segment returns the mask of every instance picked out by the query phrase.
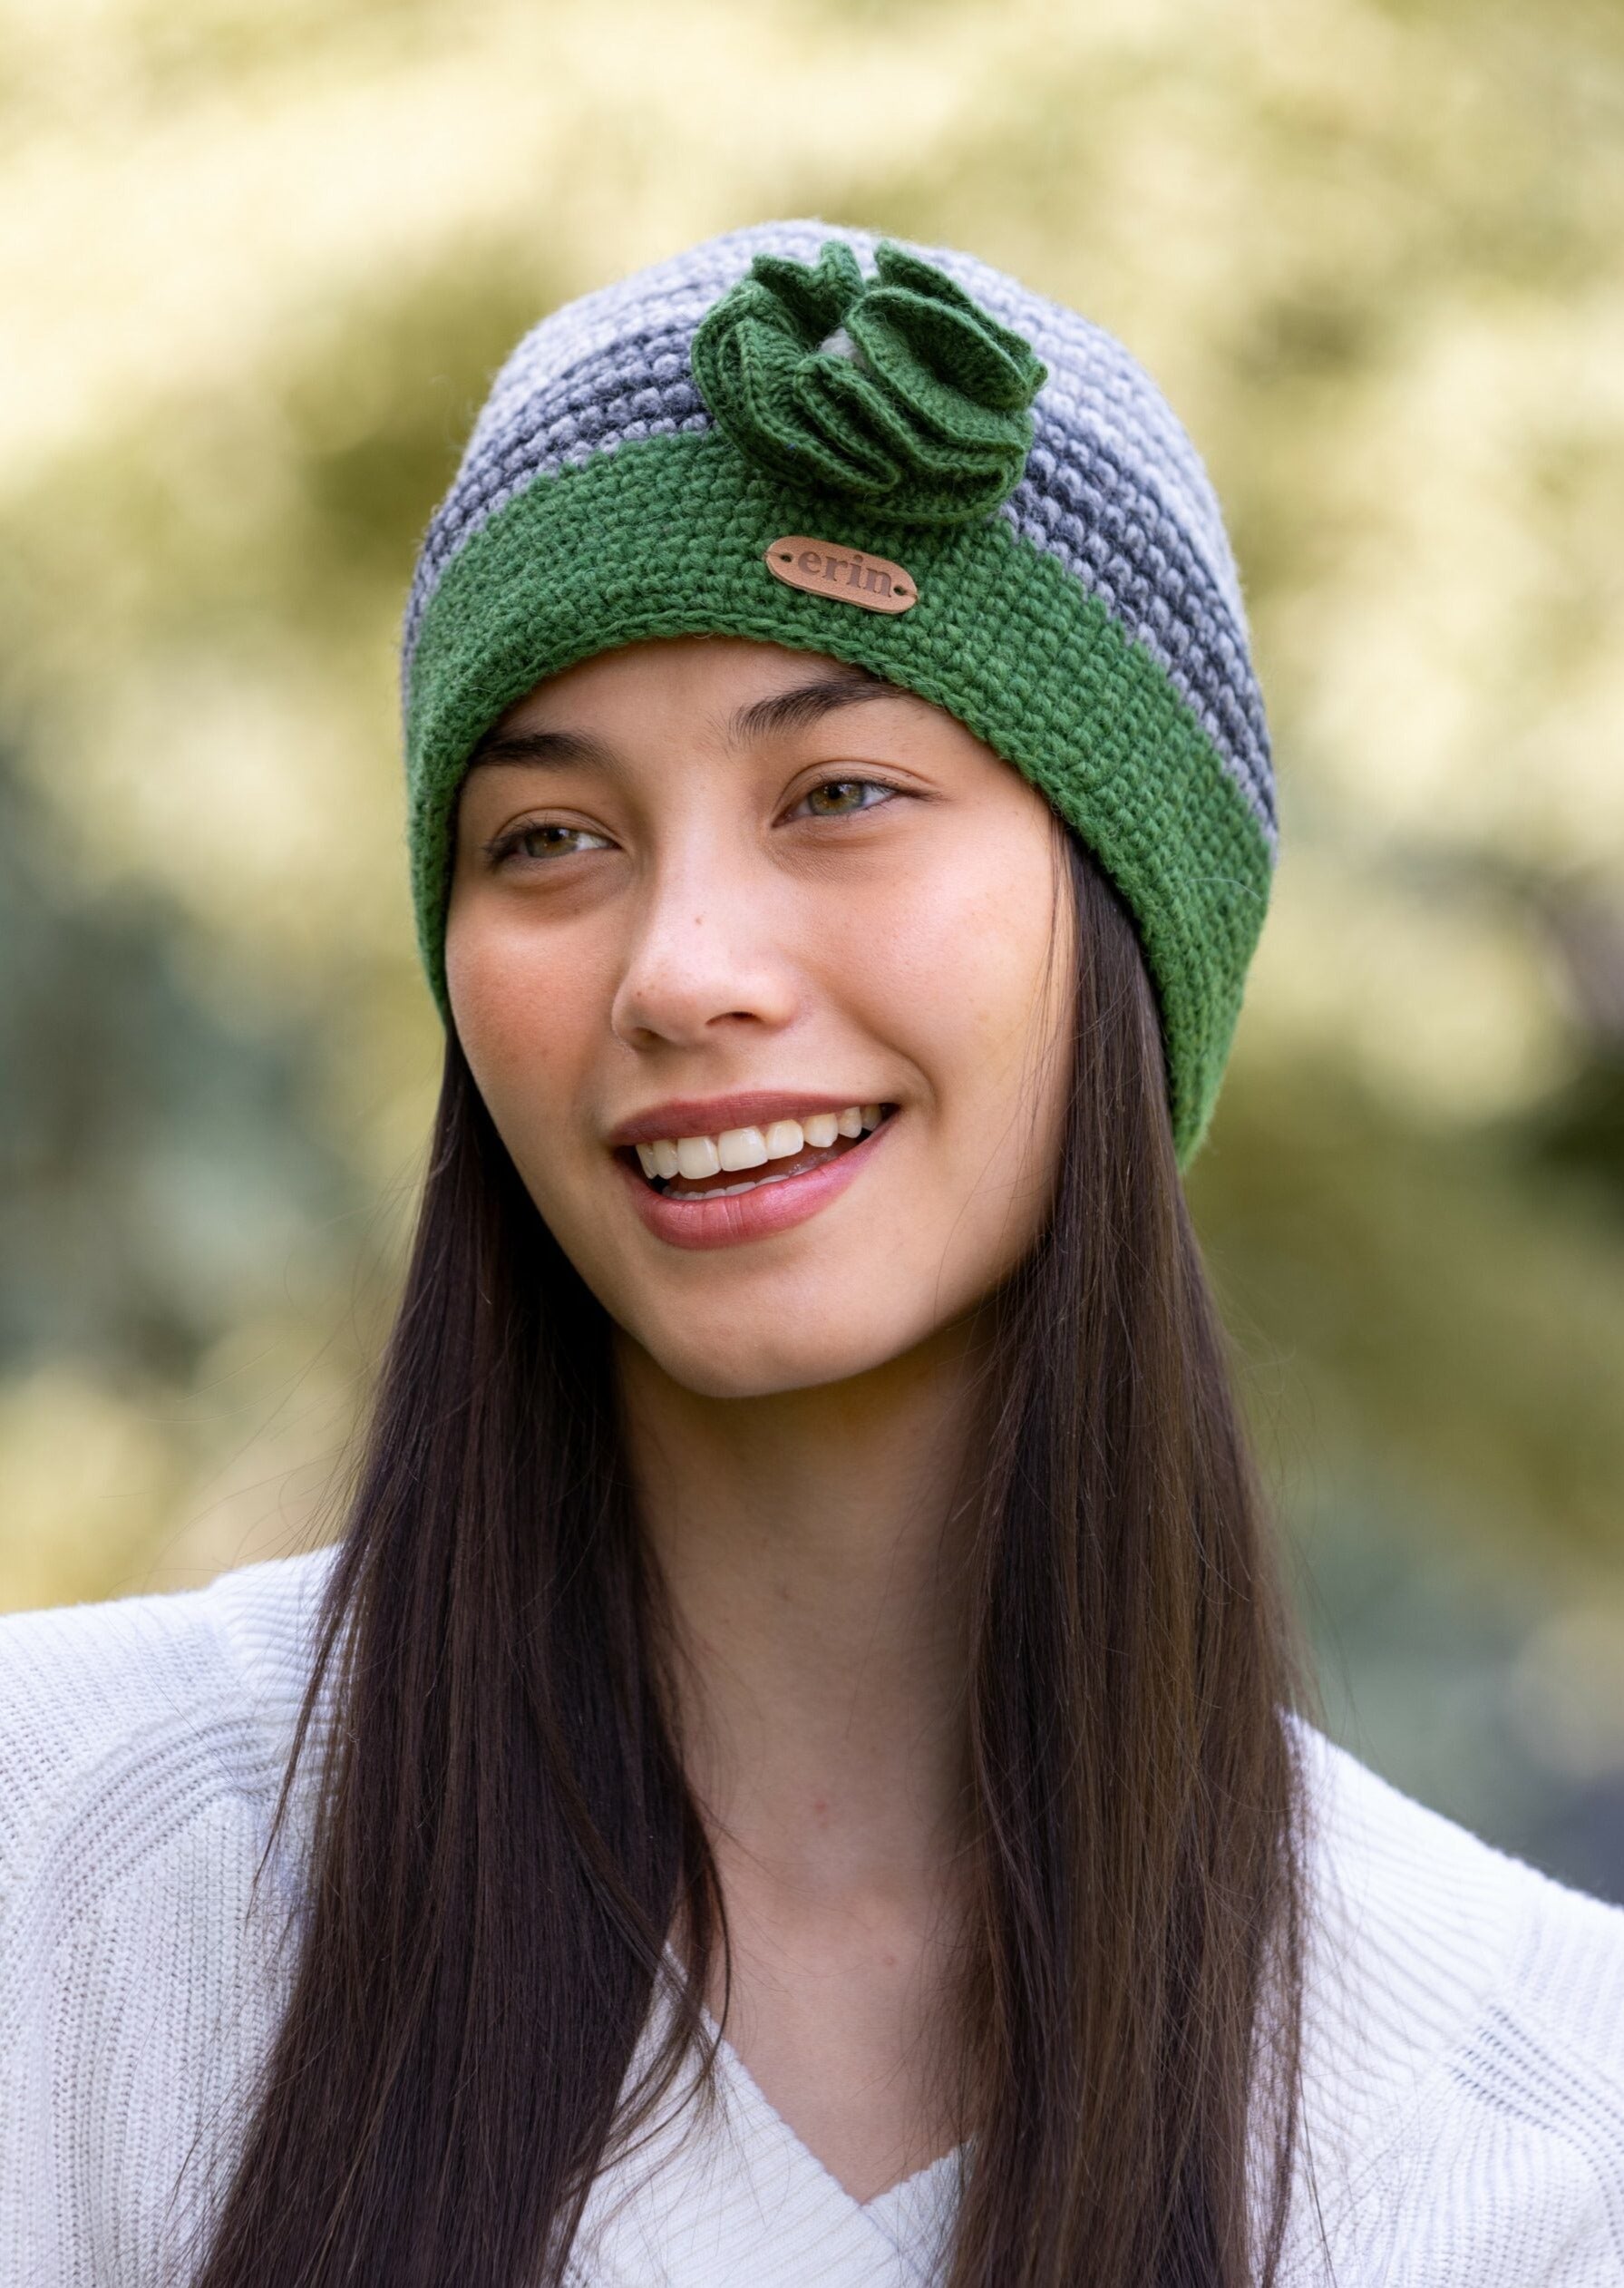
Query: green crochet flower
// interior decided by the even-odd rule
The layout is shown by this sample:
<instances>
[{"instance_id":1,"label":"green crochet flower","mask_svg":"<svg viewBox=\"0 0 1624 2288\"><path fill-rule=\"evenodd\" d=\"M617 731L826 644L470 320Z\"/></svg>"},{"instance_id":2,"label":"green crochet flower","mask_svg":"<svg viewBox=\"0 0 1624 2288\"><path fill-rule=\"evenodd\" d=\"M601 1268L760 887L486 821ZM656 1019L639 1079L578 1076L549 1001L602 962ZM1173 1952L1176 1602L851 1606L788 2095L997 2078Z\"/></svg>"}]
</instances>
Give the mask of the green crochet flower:
<instances>
[{"instance_id":1,"label":"green crochet flower","mask_svg":"<svg viewBox=\"0 0 1624 2288\"><path fill-rule=\"evenodd\" d=\"M697 328L691 355L695 383L719 427L742 453L792 486L851 495L876 519L926 525L958 524L983 517L1006 499L1021 476L1033 433L1029 406L1047 373L1025 339L995 321L940 270L899 247L883 242L876 251L877 278L865 279L849 246L831 239L813 268L772 255L757 255L749 275L715 306Z\"/></svg>"}]
</instances>

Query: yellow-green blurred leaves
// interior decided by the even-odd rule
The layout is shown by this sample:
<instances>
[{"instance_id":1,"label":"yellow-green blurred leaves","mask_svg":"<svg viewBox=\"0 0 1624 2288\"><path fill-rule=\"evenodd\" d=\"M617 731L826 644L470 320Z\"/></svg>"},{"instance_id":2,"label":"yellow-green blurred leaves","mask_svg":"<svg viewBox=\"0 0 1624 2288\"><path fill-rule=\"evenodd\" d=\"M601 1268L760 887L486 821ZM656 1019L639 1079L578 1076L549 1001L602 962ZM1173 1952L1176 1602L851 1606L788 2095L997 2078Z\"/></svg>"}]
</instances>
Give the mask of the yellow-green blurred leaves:
<instances>
[{"instance_id":1,"label":"yellow-green blurred leaves","mask_svg":"<svg viewBox=\"0 0 1624 2288\"><path fill-rule=\"evenodd\" d=\"M1279 1434L1407 1521L1561 1596L1507 1689L1524 1745L1571 1770L1621 1734L1607 1709L1551 1714L1568 1614L1624 1564L1624 982L1610 983L1624 877L1624 12L1584 0L889 0L622 1L5 0L0 37L0 778L45 892L7 918L9 1094L44 1112L15 1125L20 1249L0 1333L0 1604L196 1574L296 1523L312 1517L372 1340L432 1095L437 1033L410 944L394 718L395 633L414 543L503 351L548 307L710 231L802 211L971 247L1113 327L1160 377L1213 470L1237 544L1283 785L1284 863L1218 1119L1191 1191Z\"/></svg>"}]
</instances>

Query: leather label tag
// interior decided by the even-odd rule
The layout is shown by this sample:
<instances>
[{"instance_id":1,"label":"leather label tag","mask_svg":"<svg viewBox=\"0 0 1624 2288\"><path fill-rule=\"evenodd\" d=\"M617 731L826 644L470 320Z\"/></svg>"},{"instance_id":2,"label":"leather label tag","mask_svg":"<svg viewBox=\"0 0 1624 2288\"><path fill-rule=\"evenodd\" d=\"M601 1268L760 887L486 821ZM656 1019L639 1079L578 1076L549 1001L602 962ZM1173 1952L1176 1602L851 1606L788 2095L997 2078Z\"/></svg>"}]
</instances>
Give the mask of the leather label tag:
<instances>
[{"instance_id":1,"label":"leather label tag","mask_svg":"<svg viewBox=\"0 0 1624 2288\"><path fill-rule=\"evenodd\" d=\"M807 593L825 596L871 611L892 615L909 611L919 599L914 579L897 562L808 536L792 534L774 540L763 553L771 573L784 585Z\"/></svg>"}]
</instances>

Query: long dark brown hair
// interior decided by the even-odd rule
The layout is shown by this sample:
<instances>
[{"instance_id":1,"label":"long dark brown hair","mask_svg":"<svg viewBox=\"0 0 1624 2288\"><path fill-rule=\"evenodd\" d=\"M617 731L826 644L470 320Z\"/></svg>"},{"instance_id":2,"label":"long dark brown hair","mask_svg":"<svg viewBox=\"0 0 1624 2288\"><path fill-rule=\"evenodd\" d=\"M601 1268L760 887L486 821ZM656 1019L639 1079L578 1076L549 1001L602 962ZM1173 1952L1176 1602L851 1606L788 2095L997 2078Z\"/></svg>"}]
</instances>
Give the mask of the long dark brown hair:
<instances>
[{"instance_id":1,"label":"long dark brown hair","mask_svg":"<svg viewBox=\"0 0 1624 2288\"><path fill-rule=\"evenodd\" d=\"M335 1564L297 1758L317 1759L320 1784L289 1997L216 2213L197 2288L535 2288L559 2281L595 2168L705 2040L702 2001L726 1932L705 1827L687 1788L656 1656L662 1614L617 1435L608 1323L524 1193L452 1037L418 1229L343 1544ZM978 1481L967 1703L977 1874L964 2037L964 2129L974 2142L944 2275L953 2288L1230 2288L1274 2277L1290 2182L1299 1978L1291 1658L1259 1495L1172 1149L1155 1004L1131 920L1092 862L1067 842L1078 929L1074 1078L1051 1221L996 1303L1000 1331ZM638 2037L667 1987L669 2037L627 2095Z\"/></svg>"}]
</instances>

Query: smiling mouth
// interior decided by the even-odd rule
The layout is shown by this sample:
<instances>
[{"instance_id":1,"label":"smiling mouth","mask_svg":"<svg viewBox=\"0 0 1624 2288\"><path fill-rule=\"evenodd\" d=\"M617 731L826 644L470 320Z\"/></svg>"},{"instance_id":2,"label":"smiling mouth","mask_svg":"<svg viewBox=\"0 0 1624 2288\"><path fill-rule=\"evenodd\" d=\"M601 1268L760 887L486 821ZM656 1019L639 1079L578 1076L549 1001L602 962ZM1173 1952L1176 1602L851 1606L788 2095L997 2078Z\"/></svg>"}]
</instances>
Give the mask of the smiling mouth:
<instances>
[{"instance_id":1,"label":"smiling mouth","mask_svg":"<svg viewBox=\"0 0 1624 2288\"><path fill-rule=\"evenodd\" d=\"M726 1131L715 1135L671 1139L624 1148L619 1156L638 1168L650 1189L675 1202L730 1197L792 1179L851 1151L896 1111L894 1105L871 1104L849 1106L839 1114L824 1113Z\"/></svg>"}]
</instances>

